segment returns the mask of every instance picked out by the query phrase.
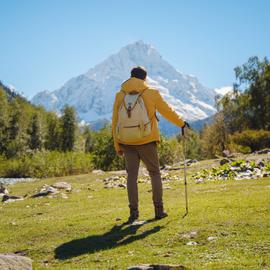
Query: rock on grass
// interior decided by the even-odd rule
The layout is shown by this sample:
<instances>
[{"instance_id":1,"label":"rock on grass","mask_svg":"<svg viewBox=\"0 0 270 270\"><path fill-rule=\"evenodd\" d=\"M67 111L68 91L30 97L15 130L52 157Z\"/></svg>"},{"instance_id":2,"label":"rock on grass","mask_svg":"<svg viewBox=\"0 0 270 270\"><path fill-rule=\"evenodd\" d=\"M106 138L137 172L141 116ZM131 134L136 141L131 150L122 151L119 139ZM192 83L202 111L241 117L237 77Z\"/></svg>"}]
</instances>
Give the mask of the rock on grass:
<instances>
[{"instance_id":1,"label":"rock on grass","mask_svg":"<svg viewBox=\"0 0 270 270\"><path fill-rule=\"evenodd\" d=\"M187 268L181 265L177 265L161 264L143 264L144 265L139 265L130 267L126 270L184 270Z\"/></svg>"},{"instance_id":2,"label":"rock on grass","mask_svg":"<svg viewBox=\"0 0 270 270\"><path fill-rule=\"evenodd\" d=\"M0 254L0 269L3 270L32 270L32 263L31 259L26 257L15 255L8 255Z\"/></svg>"},{"instance_id":3,"label":"rock on grass","mask_svg":"<svg viewBox=\"0 0 270 270\"><path fill-rule=\"evenodd\" d=\"M51 186L57 189L64 189L66 191L70 192L72 189L72 187L70 183L64 182L58 182L56 183Z\"/></svg>"}]
</instances>

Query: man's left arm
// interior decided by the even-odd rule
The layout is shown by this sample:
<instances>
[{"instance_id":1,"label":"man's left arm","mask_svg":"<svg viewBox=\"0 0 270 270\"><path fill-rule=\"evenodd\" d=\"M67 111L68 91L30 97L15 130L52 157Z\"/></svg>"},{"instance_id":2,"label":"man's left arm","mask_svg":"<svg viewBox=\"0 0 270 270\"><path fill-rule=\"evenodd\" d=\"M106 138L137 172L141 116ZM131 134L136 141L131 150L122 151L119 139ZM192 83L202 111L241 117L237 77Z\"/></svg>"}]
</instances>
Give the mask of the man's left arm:
<instances>
[{"instance_id":1,"label":"man's left arm","mask_svg":"<svg viewBox=\"0 0 270 270\"><path fill-rule=\"evenodd\" d=\"M158 90L156 90L155 97L155 105L158 112L169 121L174 124L182 128L186 126L185 121L183 121L180 117L169 105L163 98L160 94Z\"/></svg>"}]
</instances>

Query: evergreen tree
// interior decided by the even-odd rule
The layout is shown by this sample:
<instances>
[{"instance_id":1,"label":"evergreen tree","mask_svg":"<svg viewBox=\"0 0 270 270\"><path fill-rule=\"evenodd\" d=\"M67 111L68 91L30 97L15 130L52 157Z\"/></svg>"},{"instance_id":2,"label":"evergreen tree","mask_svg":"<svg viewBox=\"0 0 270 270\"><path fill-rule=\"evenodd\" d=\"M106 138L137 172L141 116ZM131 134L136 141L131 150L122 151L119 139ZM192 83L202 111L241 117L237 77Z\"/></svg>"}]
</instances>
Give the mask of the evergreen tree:
<instances>
[{"instance_id":1,"label":"evergreen tree","mask_svg":"<svg viewBox=\"0 0 270 270\"><path fill-rule=\"evenodd\" d=\"M94 141L91 130L90 130L89 126L86 126L84 130L85 146L85 152L88 153L93 151L94 147Z\"/></svg>"},{"instance_id":2,"label":"evergreen tree","mask_svg":"<svg viewBox=\"0 0 270 270\"><path fill-rule=\"evenodd\" d=\"M67 106L65 106L62 112L63 114L61 118L61 150L64 151L72 151L74 147L75 141L75 135L77 126L75 110L71 107Z\"/></svg>"},{"instance_id":3,"label":"evergreen tree","mask_svg":"<svg viewBox=\"0 0 270 270\"><path fill-rule=\"evenodd\" d=\"M60 121L56 114L51 112L49 113L48 113L46 121L47 123L47 130L45 138L45 148L52 151L53 150L57 150L61 149L60 140L59 142L60 130L59 123Z\"/></svg>"},{"instance_id":4,"label":"evergreen tree","mask_svg":"<svg viewBox=\"0 0 270 270\"><path fill-rule=\"evenodd\" d=\"M18 156L26 152L27 147L27 136L25 128L26 124L26 120L28 112L24 111L23 107L20 102L22 102L16 96L15 98L11 100L9 108L9 121L7 131L7 146L6 155L8 158Z\"/></svg>"},{"instance_id":5,"label":"evergreen tree","mask_svg":"<svg viewBox=\"0 0 270 270\"><path fill-rule=\"evenodd\" d=\"M20 122L22 114L21 110L20 112L20 107L18 102L15 100L13 100L10 105L10 119L8 129L8 137L10 141L15 140L17 137L19 133L20 127Z\"/></svg>"},{"instance_id":6,"label":"evergreen tree","mask_svg":"<svg viewBox=\"0 0 270 270\"><path fill-rule=\"evenodd\" d=\"M5 92L4 92L2 87L0 87L0 154L4 154L6 151L6 146L8 138L7 137L8 120L8 101Z\"/></svg>"},{"instance_id":7,"label":"evergreen tree","mask_svg":"<svg viewBox=\"0 0 270 270\"><path fill-rule=\"evenodd\" d=\"M32 117L28 131L29 139L29 148L33 150L41 150L42 146L42 140L41 129L41 125L39 117L37 113L35 113Z\"/></svg>"}]
</instances>

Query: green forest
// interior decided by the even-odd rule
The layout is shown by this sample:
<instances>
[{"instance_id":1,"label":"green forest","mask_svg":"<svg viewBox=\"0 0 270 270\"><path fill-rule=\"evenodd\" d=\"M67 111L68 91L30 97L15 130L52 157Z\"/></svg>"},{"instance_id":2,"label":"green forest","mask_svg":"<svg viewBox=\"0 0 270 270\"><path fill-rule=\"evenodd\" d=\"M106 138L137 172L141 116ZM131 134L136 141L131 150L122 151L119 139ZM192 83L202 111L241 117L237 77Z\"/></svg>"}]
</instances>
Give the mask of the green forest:
<instances>
[{"instance_id":1,"label":"green forest","mask_svg":"<svg viewBox=\"0 0 270 270\"><path fill-rule=\"evenodd\" d=\"M65 106L59 116L53 112L48 112L42 107L34 106L23 97L13 92L0 82L0 177L49 177L88 173L94 169L111 170L124 169L124 160L115 154L110 124L98 131L91 130L89 126L81 125L77 118L76 111L71 107ZM187 138L187 157L191 159L200 159L212 158L223 155L225 149L231 152L250 153L262 149L270 147L270 64L268 58L260 59L256 57L250 57L246 63L235 68L235 80L233 92L216 97L216 106L217 112L214 116L211 124L207 124L199 131L189 130ZM172 164L181 161L182 153L181 134L170 138L162 137L159 145L160 165Z\"/></svg>"}]
</instances>

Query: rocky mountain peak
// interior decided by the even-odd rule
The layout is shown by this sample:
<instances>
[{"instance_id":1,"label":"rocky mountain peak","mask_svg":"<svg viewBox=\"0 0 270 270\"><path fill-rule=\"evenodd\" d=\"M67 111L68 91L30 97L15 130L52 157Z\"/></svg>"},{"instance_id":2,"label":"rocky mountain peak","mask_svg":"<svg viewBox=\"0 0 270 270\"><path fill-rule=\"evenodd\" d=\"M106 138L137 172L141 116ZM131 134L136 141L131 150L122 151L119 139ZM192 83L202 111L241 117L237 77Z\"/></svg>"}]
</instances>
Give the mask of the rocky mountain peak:
<instances>
[{"instance_id":1,"label":"rocky mountain peak","mask_svg":"<svg viewBox=\"0 0 270 270\"><path fill-rule=\"evenodd\" d=\"M120 49L118 53L112 55L83 74L73 78L68 81L59 89L49 93L45 92L37 94L32 100L33 103L43 105L48 109L53 109L59 112L65 104L74 106L82 120L89 122L107 119L111 119L112 108L115 95L120 88L122 82L126 80L130 75L130 70L135 66L143 66L147 69L148 75L148 83L159 90L164 97L183 118L192 121L198 120L206 118L215 113L214 103L214 99L216 92L212 89L203 86L196 77L190 75L186 75L180 72L167 62L153 46L142 41L137 41Z\"/></svg>"}]
</instances>

